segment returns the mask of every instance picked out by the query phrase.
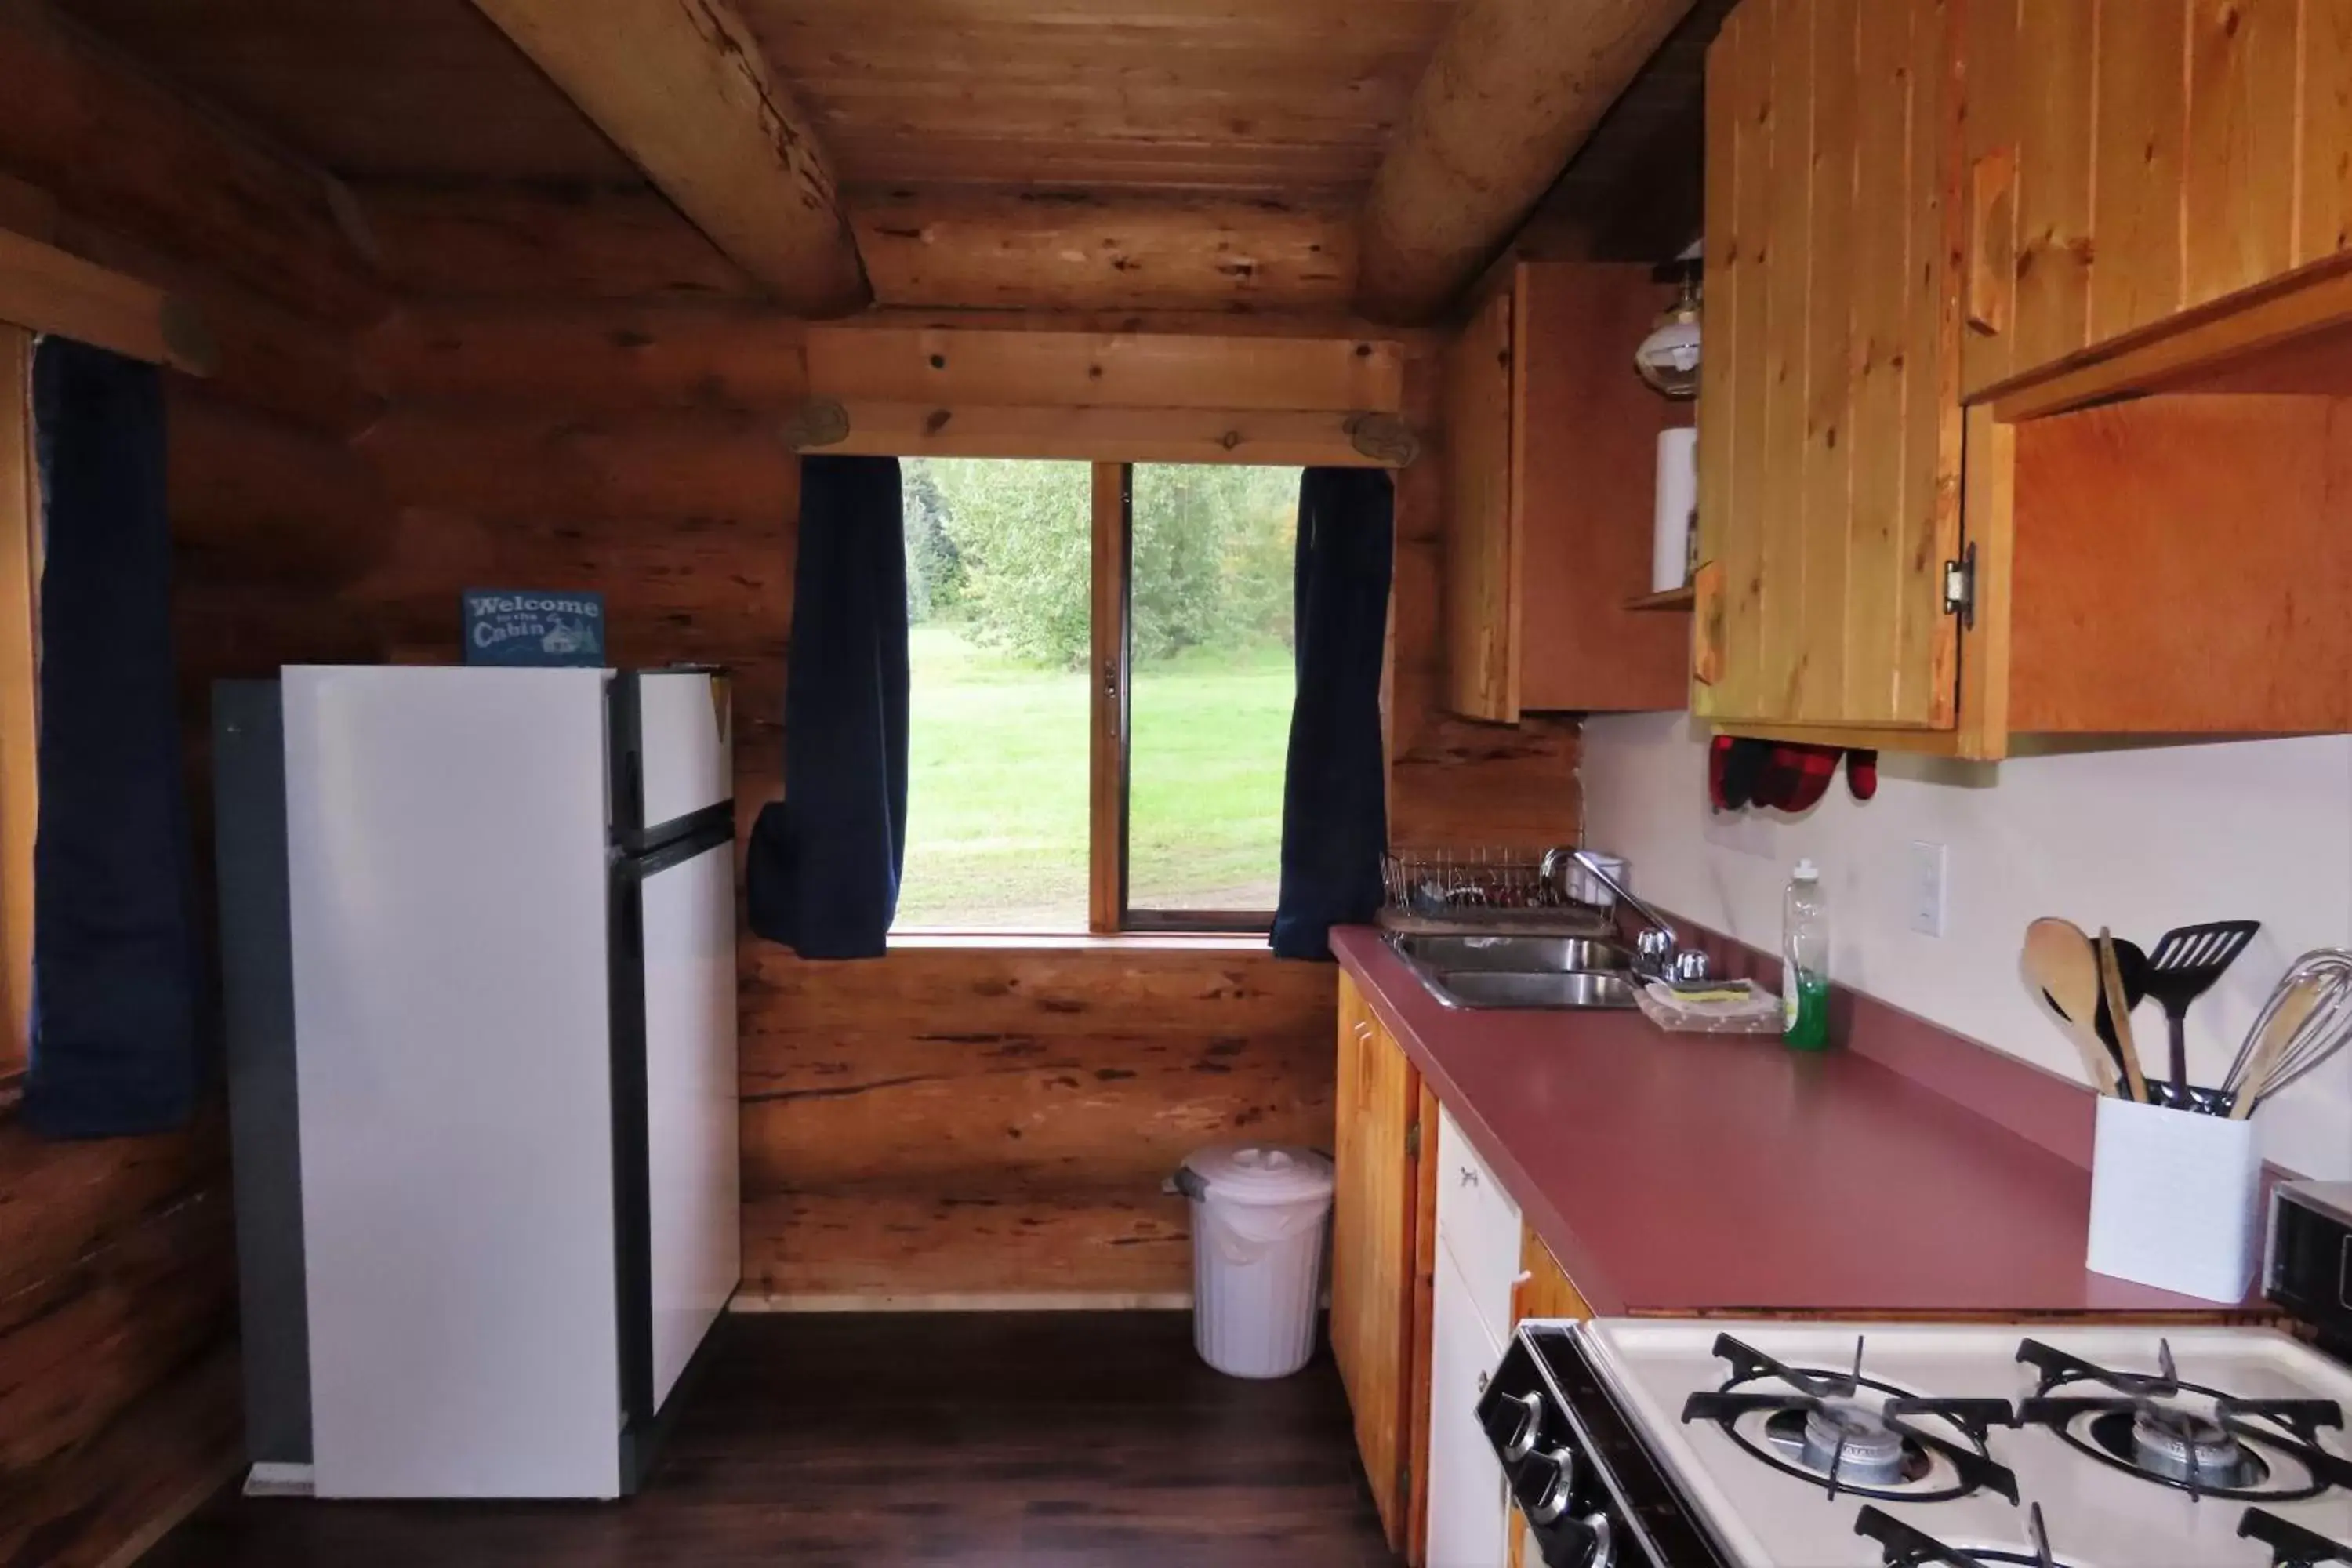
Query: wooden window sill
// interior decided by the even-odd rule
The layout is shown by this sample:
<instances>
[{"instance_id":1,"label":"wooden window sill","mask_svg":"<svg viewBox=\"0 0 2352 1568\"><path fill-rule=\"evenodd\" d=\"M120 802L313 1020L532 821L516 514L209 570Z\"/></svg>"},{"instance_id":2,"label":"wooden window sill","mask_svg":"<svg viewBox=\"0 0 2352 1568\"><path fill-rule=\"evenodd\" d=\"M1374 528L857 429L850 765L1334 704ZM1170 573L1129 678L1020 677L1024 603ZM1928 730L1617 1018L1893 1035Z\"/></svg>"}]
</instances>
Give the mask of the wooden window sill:
<instances>
[{"instance_id":1,"label":"wooden window sill","mask_svg":"<svg viewBox=\"0 0 2352 1568\"><path fill-rule=\"evenodd\" d=\"M1104 952L1172 951L1192 952L1268 952L1268 937L1264 933L1131 932L1112 934L938 931L892 933L887 943L891 951L970 951Z\"/></svg>"}]
</instances>

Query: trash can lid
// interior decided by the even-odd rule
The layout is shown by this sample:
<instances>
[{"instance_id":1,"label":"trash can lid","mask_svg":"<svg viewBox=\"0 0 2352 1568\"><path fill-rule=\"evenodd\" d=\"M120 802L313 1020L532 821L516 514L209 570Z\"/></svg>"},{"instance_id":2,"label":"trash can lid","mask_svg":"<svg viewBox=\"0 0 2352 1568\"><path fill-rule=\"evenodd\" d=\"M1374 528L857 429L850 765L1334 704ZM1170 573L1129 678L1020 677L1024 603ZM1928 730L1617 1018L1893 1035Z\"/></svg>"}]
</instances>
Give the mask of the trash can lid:
<instances>
[{"instance_id":1,"label":"trash can lid","mask_svg":"<svg viewBox=\"0 0 2352 1568\"><path fill-rule=\"evenodd\" d=\"M1328 1199L1334 1190L1332 1164L1327 1157L1307 1149L1244 1143L1214 1146L1193 1152L1183 1163L1201 1182L1207 1197L1240 1204L1274 1205Z\"/></svg>"}]
</instances>

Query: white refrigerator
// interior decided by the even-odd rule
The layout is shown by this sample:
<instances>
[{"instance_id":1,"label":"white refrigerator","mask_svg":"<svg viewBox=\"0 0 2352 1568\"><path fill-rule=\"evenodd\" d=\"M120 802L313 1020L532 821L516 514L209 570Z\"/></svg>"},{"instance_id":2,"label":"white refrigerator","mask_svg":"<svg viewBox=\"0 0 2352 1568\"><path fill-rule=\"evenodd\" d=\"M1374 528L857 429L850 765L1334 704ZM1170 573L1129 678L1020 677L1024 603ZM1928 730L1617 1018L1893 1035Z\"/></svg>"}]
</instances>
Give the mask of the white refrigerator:
<instances>
[{"instance_id":1,"label":"white refrigerator","mask_svg":"<svg viewBox=\"0 0 2352 1568\"><path fill-rule=\"evenodd\" d=\"M734 817L728 682L714 671L291 666L281 675L285 829L311 1458L317 1496L354 1498L614 1498L636 1487L685 1373L740 1280Z\"/></svg>"}]
</instances>

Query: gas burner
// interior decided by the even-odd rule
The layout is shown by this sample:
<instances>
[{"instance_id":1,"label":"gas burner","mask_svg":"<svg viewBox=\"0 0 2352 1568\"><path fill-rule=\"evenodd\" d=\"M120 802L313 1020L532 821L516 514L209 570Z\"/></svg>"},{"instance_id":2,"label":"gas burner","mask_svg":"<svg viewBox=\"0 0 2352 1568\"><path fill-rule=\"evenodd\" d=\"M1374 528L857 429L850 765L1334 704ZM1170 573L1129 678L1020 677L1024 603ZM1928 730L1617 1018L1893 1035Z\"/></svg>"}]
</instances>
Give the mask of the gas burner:
<instances>
[{"instance_id":1,"label":"gas burner","mask_svg":"<svg viewBox=\"0 0 2352 1568\"><path fill-rule=\"evenodd\" d=\"M2092 1417L2088 1429L2092 1439L2117 1458L2182 1486L2242 1489L2260 1486L2268 1477L2269 1468L2221 1424L2192 1411L2151 1405L2127 1413L2111 1412Z\"/></svg>"},{"instance_id":2,"label":"gas burner","mask_svg":"<svg viewBox=\"0 0 2352 1568\"><path fill-rule=\"evenodd\" d=\"M1881 1543L1885 1568L1994 1568L1998 1565L2021 1565L2025 1568L2068 1568L2065 1561L2052 1554L2040 1505L2034 1504L2029 1513L2031 1542L2018 1548L1954 1547L1867 1505L1859 1511L1853 1532Z\"/></svg>"},{"instance_id":3,"label":"gas burner","mask_svg":"<svg viewBox=\"0 0 2352 1568\"><path fill-rule=\"evenodd\" d=\"M1718 1391L1695 1393L1685 1401L1683 1421L1712 1420L1743 1450L1785 1474L1825 1487L1831 1498L1845 1493L1912 1503L1946 1501L1990 1489L2014 1504L2020 1500L2015 1475L1989 1457L1988 1437L1992 1425L2015 1425L2015 1416L2005 1400L1926 1398L1862 1375L1864 1342L1858 1338L1851 1372L1791 1368L1723 1333L1712 1352L1729 1363L1731 1375ZM1748 1387L1769 1380L1786 1390ZM1906 1417L1935 1423L1953 1437Z\"/></svg>"},{"instance_id":4,"label":"gas burner","mask_svg":"<svg viewBox=\"0 0 2352 1568\"><path fill-rule=\"evenodd\" d=\"M2330 1564L2352 1564L2352 1545L2331 1541L2258 1508L2249 1508L2241 1521L2237 1533L2241 1537L2257 1540L2273 1550L2273 1568L2322 1568Z\"/></svg>"},{"instance_id":5,"label":"gas burner","mask_svg":"<svg viewBox=\"0 0 2352 1568\"><path fill-rule=\"evenodd\" d=\"M2019 1405L2019 1421L2044 1426L2074 1448L2122 1471L2198 1496L2252 1501L2293 1501L2319 1495L2332 1487L2352 1488L2352 1463L2326 1451L2317 1441L2320 1427L2341 1427L2341 1411L2333 1401L2304 1399L2246 1400L2179 1379L2168 1342L2159 1341L2158 1374L2113 1372L2029 1339L2021 1342L2016 1359L2041 1369L2036 1396ZM2095 1383L2114 1392L2105 1395L2051 1397L2053 1388Z\"/></svg>"},{"instance_id":6,"label":"gas burner","mask_svg":"<svg viewBox=\"0 0 2352 1568\"><path fill-rule=\"evenodd\" d=\"M1774 1448L1809 1468L1825 1475L1833 1470L1856 1484L1881 1487L1922 1480L1931 1469L1923 1449L1908 1440L1880 1413L1863 1403L1825 1400L1809 1410L1780 1410L1766 1417L1765 1431Z\"/></svg>"}]
</instances>

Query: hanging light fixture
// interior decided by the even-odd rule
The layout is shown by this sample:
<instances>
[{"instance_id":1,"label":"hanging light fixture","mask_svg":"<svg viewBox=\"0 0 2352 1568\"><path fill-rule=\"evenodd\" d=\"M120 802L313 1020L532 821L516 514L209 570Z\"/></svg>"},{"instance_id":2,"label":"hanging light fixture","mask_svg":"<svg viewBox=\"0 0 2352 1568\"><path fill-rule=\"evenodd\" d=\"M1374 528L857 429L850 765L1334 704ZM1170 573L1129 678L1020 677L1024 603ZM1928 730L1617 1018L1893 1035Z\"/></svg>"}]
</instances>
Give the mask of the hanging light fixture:
<instances>
[{"instance_id":1,"label":"hanging light fixture","mask_svg":"<svg viewBox=\"0 0 2352 1568\"><path fill-rule=\"evenodd\" d=\"M1689 256L1657 269L1658 280L1677 282L1680 291L1678 298L1658 319L1635 352L1635 366L1643 382L1667 397L1678 400L1693 399L1698 393L1701 348L1702 263L1695 257Z\"/></svg>"}]
</instances>

